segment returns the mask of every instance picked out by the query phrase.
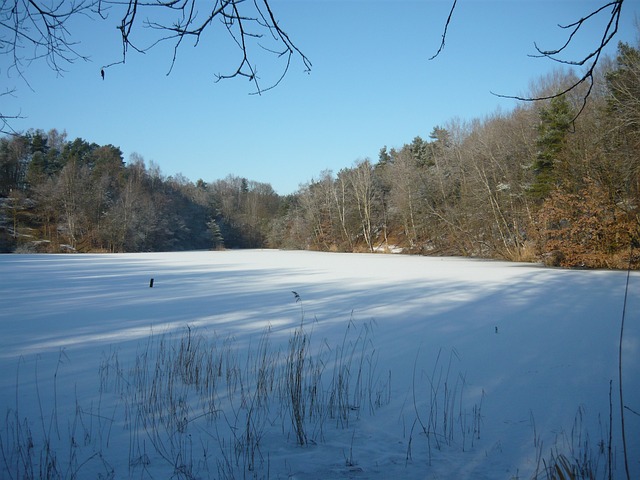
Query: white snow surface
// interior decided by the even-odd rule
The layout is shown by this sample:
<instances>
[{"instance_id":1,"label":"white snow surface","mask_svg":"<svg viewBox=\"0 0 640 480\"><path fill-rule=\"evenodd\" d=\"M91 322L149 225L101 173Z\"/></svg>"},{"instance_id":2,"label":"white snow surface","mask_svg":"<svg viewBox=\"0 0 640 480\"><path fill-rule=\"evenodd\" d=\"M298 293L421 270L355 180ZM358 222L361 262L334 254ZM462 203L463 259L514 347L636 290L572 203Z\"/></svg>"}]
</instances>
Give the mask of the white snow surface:
<instances>
[{"instance_id":1,"label":"white snow surface","mask_svg":"<svg viewBox=\"0 0 640 480\"><path fill-rule=\"evenodd\" d=\"M611 451L613 478L625 478L620 413L618 354L627 273L619 271L582 271L544 268L538 265L466 259L373 254L346 254L293 251L253 250L245 251L84 255L0 255L0 441L0 478L88 478L459 479L527 479L542 475L552 453L592 460L600 478L608 478L607 457ZM176 422L155 423L142 419L140 400L132 394L137 361L166 350L174 353L188 334L223 353L227 361L218 376L214 407L206 412L187 386L176 388L178 398L162 405L180 407ZM322 380L304 379L303 395L315 386L325 393L315 418L305 409L305 445L297 444L291 404L281 392L286 381L277 375L264 399L257 401L256 376L249 371L264 350L274 369L287 364L291 339L300 325L307 336L306 365L323 366ZM640 364L640 273L630 274L622 352L627 451L631 479L640 478ZM328 406L340 366L351 382L343 393L349 403L334 416ZM239 374L231 381L228 367L236 365ZM150 388L151 377L143 377L142 385Z\"/></svg>"}]
</instances>

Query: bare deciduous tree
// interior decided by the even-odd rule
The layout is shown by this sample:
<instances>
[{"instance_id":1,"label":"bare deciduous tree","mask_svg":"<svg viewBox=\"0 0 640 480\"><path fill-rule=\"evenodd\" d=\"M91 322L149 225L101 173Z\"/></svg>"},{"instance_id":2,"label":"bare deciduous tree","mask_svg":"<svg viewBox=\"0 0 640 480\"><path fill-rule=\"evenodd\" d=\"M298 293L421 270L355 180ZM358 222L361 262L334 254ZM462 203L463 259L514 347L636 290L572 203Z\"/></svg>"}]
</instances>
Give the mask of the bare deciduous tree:
<instances>
[{"instance_id":1,"label":"bare deciduous tree","mask_svg":"<svg viewBox=\"0 0 640 480\"><path fill-rule=\"evenodd\" d=\"M374 222L373 216L374 200L374 192L373 167L368 159L364 159L355 163L354 167L348 171L348 175L357 209L361 232L365 242L369 251L374 252L373 244Z\"/></svg>"},{"instance_id":2,"label":"bare deciduous tree","mask_svg":"<svg viewBox=\"0 0 640 480\"><path fill-rule=\"evenodd\" d=\"M420 184L420 178L415 173L417 169L416 161L408 148L403 148L396 152L392 152L393 162L385 168L385 174L391 189L389 196L390 212L392 219L397 218L402 227L402 232L411 247L416 247L419 238L418 223L420 215L418 207Z\"/></svg>"}]
</instances>

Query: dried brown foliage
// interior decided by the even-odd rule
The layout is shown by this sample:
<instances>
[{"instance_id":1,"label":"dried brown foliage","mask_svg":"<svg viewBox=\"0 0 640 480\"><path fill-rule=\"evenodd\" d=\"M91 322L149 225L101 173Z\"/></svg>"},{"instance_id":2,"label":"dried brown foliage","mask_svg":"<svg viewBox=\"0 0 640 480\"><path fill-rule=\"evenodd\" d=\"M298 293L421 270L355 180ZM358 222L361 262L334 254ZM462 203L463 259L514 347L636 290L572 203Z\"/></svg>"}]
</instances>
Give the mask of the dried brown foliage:
<instances>
[{"instance_id":1,"label":"dried brown foliage","mask_svg":"<svg viewBox=\"0 0 640 480\"><path fill-rule=\"evenodd\" d=\"M553 266L599 268L627 268L629 260L629 247L632 241L638 238L638 220L635 208L617 199L591 179L586 179L582 188L576 193L569 193L558 190L552 193L542 206L538 217L540 230L539 245L546 263ZM637 269L640 265L640 258L633 258L633 267Z\"/></svg>"}]
</instances>

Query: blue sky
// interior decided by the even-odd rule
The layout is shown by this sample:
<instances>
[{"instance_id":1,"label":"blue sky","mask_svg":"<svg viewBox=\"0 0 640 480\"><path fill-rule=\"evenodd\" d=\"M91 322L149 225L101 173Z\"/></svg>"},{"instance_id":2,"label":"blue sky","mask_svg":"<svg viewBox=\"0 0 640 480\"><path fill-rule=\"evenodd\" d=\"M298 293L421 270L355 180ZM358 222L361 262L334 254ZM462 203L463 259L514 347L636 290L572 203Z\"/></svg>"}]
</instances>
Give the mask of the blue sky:
<instances>
[{"instance_id":1,"label":"blue sky","mask_svg":"<svg viewBox=\"0 0 640 480\"><path fill-rule=\"evenodd\" d=\"M7 58L0 58L0 77L5 88L17 88L13 97L3 96L0 111L7 115L19 113L26 118L12 121L12 127L18 131L30 128L66 130L70 140L79 136L91 142L120 146L127 161L132 152L158 164L166 176L180 173L194 181L200 178L208 182L232 174L271 184L279 194L290 194L328 168L336 172L365 157L376 161L381 146L398 147L419 135L426 139L433 128L455 118L469 120L514 107L514 102L490 94L527 94L530 84L559 66L548 60L532 58L535 41L543 48L557 48L567 36L556 24L571 23L605 2L584 0L517 0L503 1L459 0L449 31L445 50L433 61L427 59L436 52L452 1L354 0L272 0L272 7L283 28L313 64L310 74L304 73L301 62L294 62L287 76L277 88L257 97L246 78L215 83L215 74L224 72L231 50L212 32L195 48L185 42L170 76L171 51L161 47L143 56L131 52L125 65L108 68L104 82L100 77L100 66L119 60L120 47L115 16L103 24L81 18L70 32L80 51L91 56L91 61L71 64L63 76L57 76L44 64L33 63L26 73L32 90L7 68ZM616 41L637 42L636 18L640 8L638 0L627 0L623 7L623 18ZM576 41L576 56L593 48L601 33L602 21L593 21ZM277 64L261 63L257 66L265 85L280 72ZM615 44L607 52L615 54Z\"/></svg>"}]
</instances>

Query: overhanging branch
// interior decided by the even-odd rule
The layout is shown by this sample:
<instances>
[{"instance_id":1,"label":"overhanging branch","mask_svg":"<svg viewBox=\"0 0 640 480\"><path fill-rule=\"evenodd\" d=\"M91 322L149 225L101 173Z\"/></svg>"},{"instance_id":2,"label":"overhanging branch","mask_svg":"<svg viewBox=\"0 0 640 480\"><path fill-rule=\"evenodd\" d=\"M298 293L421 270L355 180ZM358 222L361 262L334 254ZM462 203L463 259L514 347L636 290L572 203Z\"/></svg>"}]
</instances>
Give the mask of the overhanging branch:
<instances>
[{"instance_id":1,"label":"overhanging branch","mask_svg":"<svg viewBox=\"0 0 640 480\"><path fill-rule=\"evenodd\" d=\"M561 29L569 31L566 41L558 49L541 49L536 42L533 44L538 54L529 56L540 58L547 58L558 63L571 66L586 66L585 73L569 86L554 94L542 96L534 96L530 97L500 94L491 91L494 96L530 102L546 100L563 96L584 84L588 85L583 97L582 105L574 119L580 115L586 106L587 100L591 93L594 85L594 75L604 50L617 34L622 7L624 0L611 0L585 15L575 22L565 25L558 25ZM568 59L560 57L572 43L580 30L584 28L587 23L604 14L608 14L609 16L601 37L595 48L579 59ZM448 31L457 2L457 0L453 0L452 7L446 20L441 42L437 52L429 59L432 60L438 56L444 48Z\"/></svg>"},{"instance_id":2,"label":"overhanging branch","mask_svg":"<svg viewBox=\"0 0 640 480\"><path fill-rule=\"evenodd\" d=\"M126 62L129 47L140 53L145 53L160 43L173 42L173 53L168 73L174 68L179 49L187 38L194 38L194 46L198 45L205 32L215 27L215 20L219 20L239 52L236 66L228 73L220 73L216 75L216 81L244 76L253 83L255 88L254 93L259 94L276 86L280 83L288 71L294 55L301 60L307 73L311 68L311 62L293 42L277 21L268 0L218 0L210 4L203 16L197 9L205 4L196 0L184 0L164 2L130 0L125 3L127 8L118 27L122 36L123 51L121 60L105 66L102 69ZM276 59L285 57L280 75L266 87L262 85L257 73L258 69L256 59L257 49L273 55ZM137 31L134 27L139 21L141 11L159 14L145 18L142 26L158 32L159 36L145 47L134 44L133 33ZM123 6L118 0L99 0L100 6ZM266 46L257 42L265 38L266 33L271 41L277 48ZM168 19L167 14L173 14L173 19Z\"/></svg>"},{"instance_id":3,"label":"overhanging branch","mask_svg":"<svg viewBox=\"0 0 640 480\"><path fill-rule=\"evenodd\" d=\"M534 44L538 54L533 56L539 58L546 58L561 64L573 66L587 66L586 70L580 78L555 94L528 97L491 93L502 98L509 98L529 102L548 100L563 96L584 84L588 85L586 91L582 96L582 105L574 117L574 121L584 110L594 85L594 76L596 68L605 48L617 34L622 5L625 0L613 0L592 11L575 22L567 25L558 25L559 27L570 31L566 41L560 48L552 50L544 50ZM583 28L588 21L607 11L611 8L607 23L599 42L595 48L581 58L572 60L561 58L557 55L564 53L574 39L576 34Z\"/></svg>"}]
</instances>

